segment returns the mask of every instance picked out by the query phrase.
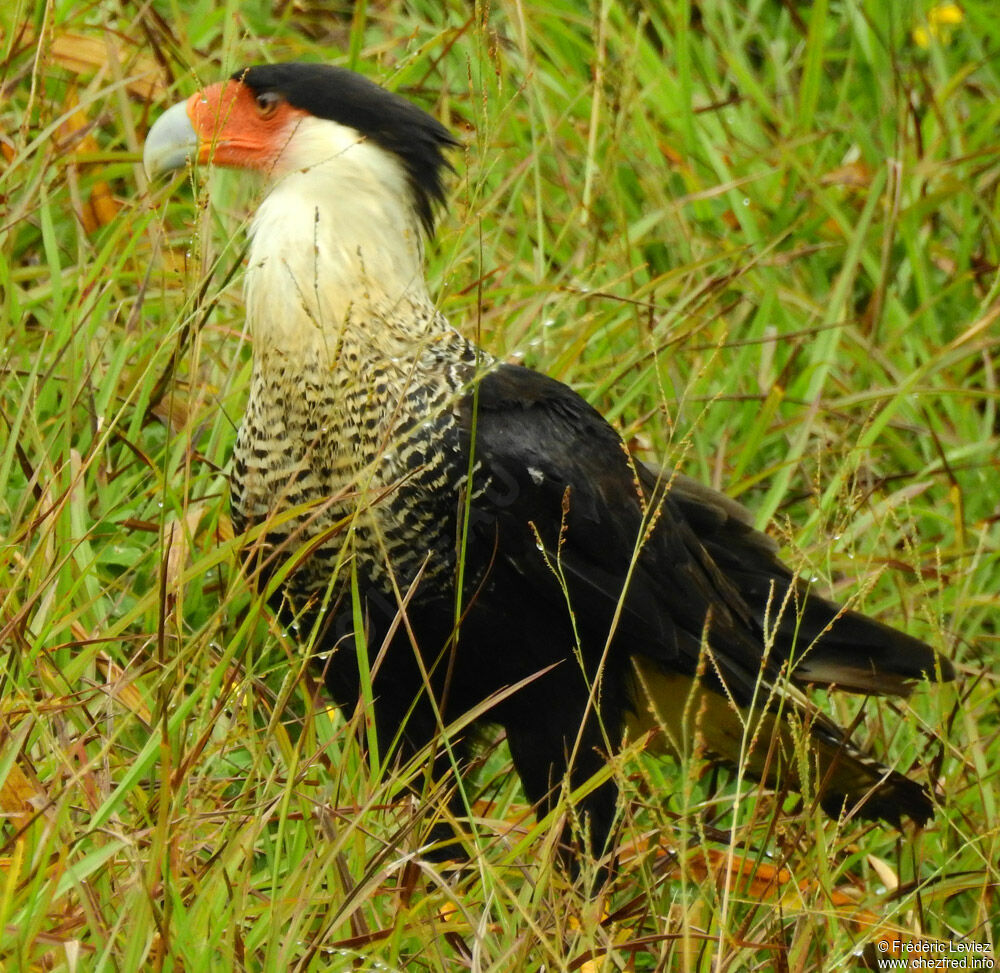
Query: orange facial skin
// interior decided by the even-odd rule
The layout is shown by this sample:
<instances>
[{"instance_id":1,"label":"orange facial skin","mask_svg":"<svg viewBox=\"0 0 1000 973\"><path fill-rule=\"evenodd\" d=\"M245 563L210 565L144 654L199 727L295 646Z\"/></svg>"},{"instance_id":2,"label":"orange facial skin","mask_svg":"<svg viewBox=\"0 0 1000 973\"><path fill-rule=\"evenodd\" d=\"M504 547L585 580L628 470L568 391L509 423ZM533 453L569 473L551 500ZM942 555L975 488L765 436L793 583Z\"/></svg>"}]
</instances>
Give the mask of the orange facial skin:
<instances>
[{"instance_id":1,"label":"orange facial skin","mask_svg":"<svg viewBox=\"0 0 1000 973\"><path fill-rule=\"evenodd\" d=\"M274 169L296 126L308 113L292 106L279 95L267 91L259 95L239 81L231 80L209 86L191 96L186 103L187 114L198 137L197 162L267 172Z\"/></svg>"}]
</instances>

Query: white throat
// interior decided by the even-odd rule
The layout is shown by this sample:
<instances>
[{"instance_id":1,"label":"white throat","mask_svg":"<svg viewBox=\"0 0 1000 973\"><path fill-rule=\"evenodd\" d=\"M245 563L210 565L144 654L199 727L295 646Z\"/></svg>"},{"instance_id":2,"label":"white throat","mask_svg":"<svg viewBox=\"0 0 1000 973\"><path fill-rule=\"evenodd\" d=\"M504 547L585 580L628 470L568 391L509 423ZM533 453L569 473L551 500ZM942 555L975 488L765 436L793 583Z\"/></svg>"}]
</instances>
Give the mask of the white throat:
<instances>
[{"instance_id":1,"label":"white throat","mask_svg":"<svg viewBox=\"0 0 1000 973\"><path fill-rule=\"evenodd\" d=\"M364 341L364 334L353 334L377 317L381 327L371 329L372 336L382 332L392 342L397 317L403 327L416 309L431 309L424 277L420 222L413 206L407 178L395 157L346 127L315 119L305 119L297 126L274 170L272 186L253 219L245 285L249 323L258 355L277 350L286 357L298 352L322 359L339 353L345 341L352 344Z\"/></svg>"}]
</instances>

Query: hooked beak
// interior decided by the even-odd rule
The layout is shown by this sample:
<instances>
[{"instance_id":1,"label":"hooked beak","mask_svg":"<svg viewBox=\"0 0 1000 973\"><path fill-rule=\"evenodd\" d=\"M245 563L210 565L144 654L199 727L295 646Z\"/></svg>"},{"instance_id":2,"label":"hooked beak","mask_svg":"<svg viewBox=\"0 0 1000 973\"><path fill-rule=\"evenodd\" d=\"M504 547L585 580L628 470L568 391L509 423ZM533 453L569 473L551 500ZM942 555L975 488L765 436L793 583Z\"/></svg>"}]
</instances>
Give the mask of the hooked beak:
<instances>
[{"instance_id":1,"label":"hooked beak","mask_svg":"<svg viewBox=\"0 0 1000 973\"><path fill-rule=\"evenodd\" d=\"M185 166L189 160L193 161L197 158L199 140L188 113L188 104L185 100L174 105L158 118L148 133L143 150L143 164L147 176L151 181L164 174Z\"/></svg>"}]
</instances>

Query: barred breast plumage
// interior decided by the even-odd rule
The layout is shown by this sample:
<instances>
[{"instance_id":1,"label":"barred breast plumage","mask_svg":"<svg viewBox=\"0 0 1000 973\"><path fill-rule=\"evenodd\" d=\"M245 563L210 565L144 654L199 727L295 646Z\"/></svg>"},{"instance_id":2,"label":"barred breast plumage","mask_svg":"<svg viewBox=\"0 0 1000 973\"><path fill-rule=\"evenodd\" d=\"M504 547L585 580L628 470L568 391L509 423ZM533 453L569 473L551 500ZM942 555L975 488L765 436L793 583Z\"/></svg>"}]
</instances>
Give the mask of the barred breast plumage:
<instances>
[{"instance_id":1,"label":"barred breast plumage","mask_svg":"<svg viewBox=\"0 0 1000 973\"><path fill-rule=\"evenodd\" d=\"M433 314L409 357L387 360L359 346L345 347L334 364L311 355L298 359L264 354L257 357L248 404L234 451L232 486L234 524L239 531L266 522L265 556L278 550L271 571L306 544L313 552L290 577L286 591L300 603L346 583L348 557L355 559L354 569L369 583L390 589L392 581L405 591L419 572L424 585L455 570L457 514L468 472L461 455L455 406L475 376L491 360Z\"/></svg>"}]
</instances>

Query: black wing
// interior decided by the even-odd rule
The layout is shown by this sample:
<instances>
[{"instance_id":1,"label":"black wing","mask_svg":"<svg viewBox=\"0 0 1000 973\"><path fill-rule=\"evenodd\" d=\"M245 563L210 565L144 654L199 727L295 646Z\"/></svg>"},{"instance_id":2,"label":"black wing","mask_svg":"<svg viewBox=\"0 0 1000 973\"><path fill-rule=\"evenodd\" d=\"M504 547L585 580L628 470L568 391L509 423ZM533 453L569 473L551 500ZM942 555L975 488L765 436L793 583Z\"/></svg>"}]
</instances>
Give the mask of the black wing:
<instances>
[{"instance_id":1,"label":"black wing","mask_svg":"<svg viewBox=\"0 0 1000 973\"><path fill-rule=\"evenodd\" d=\"M498 576L515 572L552 612L571 612L583 654L600 655L613 631L616 656L640 653L679 671L693 675L699 665L708 632L715 665L708 679L721 677L738 701L749 700L761 667L762 647L757 622L735 587L716 566L664 485L657 487L631 462L620 436L582 398L561 383L524 368L504 364L482 378L460 407L465 444L478 468L476 495L472 498L468 544L478 565L503 563ZM487 592L494 605L504 594L493 585ZM524 604L510 604L510 612L524 611Z\"/></svg>"},{"instance_id":2,"label":"black wing","mask_svg":"<svg viewBox=\"0 0 1000 973\"><path fill-rule=\"evenodd\" d=\"M473 450L481 493L472 500L469 541L484 558L501 559L559 612L572 608L581 644L601 652L613 627L617 644L688 674L695 672L708 635L715 673L739 702L749 698L761 669L771 677L792 658L795 679L878 693L905 693L918 678L953 679L952 665L920 641L810 592L777 557L774 541L752 527L748 513L736 502L683 476L663 477L631 461L617 432L575 392L551 378L518 366L502 365L484 377L462 403L461 414L466 450ZM771 633L765 660L765 624Z\"/></svg>"}]
</instances>

